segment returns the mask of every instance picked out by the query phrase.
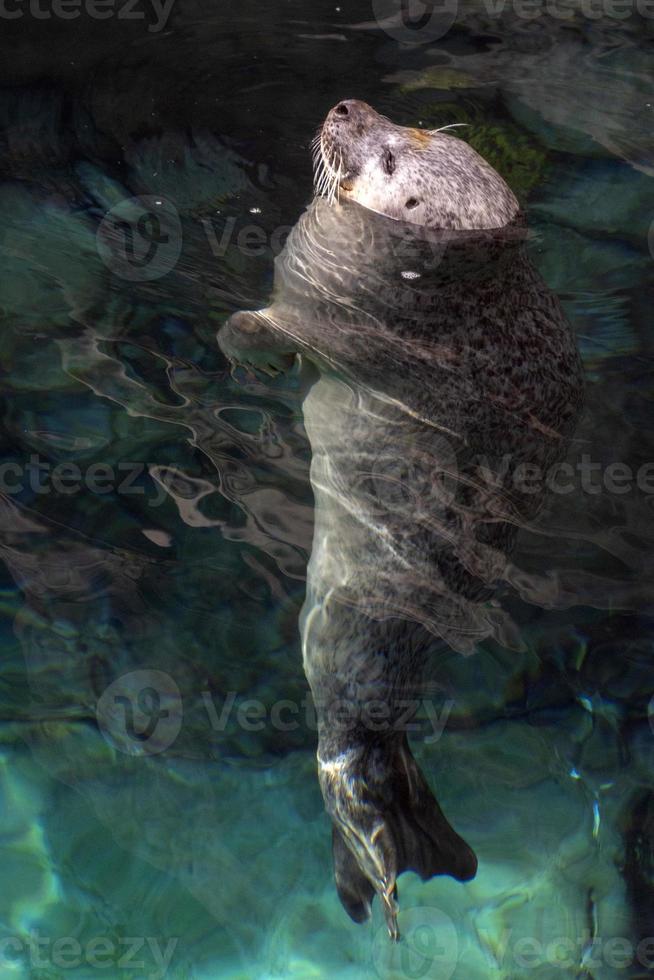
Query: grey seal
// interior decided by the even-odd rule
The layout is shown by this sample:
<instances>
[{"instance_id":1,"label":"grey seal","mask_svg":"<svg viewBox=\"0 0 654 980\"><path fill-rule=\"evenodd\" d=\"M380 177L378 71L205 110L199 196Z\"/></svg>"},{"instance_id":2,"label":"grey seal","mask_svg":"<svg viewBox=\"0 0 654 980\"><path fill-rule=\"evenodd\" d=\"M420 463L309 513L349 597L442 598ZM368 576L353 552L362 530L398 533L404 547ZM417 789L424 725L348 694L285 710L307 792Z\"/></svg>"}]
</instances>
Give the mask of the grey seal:
<instances>
[{"instance_id":1,"label":"grey seal","mask_svg":"<svg viewBox=\"0 0 654 980\"><path fill-rule=\"evenodd\" d=\"M318 778L332 826L335 881L343 906L357 923L369 918L374 894L380 898L391 938L398 939L396 877L411 869L424 879L445 873L465 882L476 874L477 860L470 846L451 828L411 752L405 723L407 702L417 705L425 687L426 665L437 672L438 652L446 645L467 655L484 636L511 644L513 624L501 608L489 601L506 576L507 560L519 528L533 519L541 503L525 475L525 466L544 470L565 453L581 402L581 372L575 344L561 307L531 264L525 250L525 227L516 199L500 177L465 142L444 133L421 133L396 126L360 101L346 101L331 110L315 142L317 195L294 227L275 263L274 296L266 310L234 313L219 331L219 346L231 361L274 373L291 367L297 358L309 371L302 413L312 452L311 479L315 501L315 525L301 625L304 668L318 709Z\"/></svg>"}]
</instances>

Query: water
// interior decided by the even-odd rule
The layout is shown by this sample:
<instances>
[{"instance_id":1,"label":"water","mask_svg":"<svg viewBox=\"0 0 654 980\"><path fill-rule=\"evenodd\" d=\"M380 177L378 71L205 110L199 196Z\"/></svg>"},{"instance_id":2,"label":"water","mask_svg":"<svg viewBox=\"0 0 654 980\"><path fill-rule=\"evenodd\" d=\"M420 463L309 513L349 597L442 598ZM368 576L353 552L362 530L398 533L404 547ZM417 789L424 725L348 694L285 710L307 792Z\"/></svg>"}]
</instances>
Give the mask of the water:
<instances>
[{"instance_id":1,"label":"water","mask_svg":"<svg viewBox=\"0 0 654 980\"><path fill-rule=\"evenodd\" d=\"M383 4L242 4L226 13L200 1L178 0L161 30L153 7L143 19L37 19L31 11L3 23L1 174L3 433L1 515L2 575L2 815L1 978L312 978L645 977L654 957L653 782L651 599L654 473L651 420L652 152L651 19L595 17L571 4L528 21L509 3L500 11L462 3L455 19L399 36ZM453 122L511 183L528 211L530 259L566 308L584 362L585 404L567 459L572 467L511 556L516 572L499 597L522 641L507 645L488 639L470 658L450 649L439 662L439 698L414 740L414 751L451 822L479 854L476 880L400 878L402 945L390 946L377 902L372 924L356 926L341 909L332 879L329 827L315 773L316 724L301 664L298 623L312 533L313 505L299 378L232 374L214 339L228 313L268 303L274 256L311 196L310 140L326 111L342 97L361 97L398 122L435 127ZM135 265L110 257L131 221Z\"/></svg>"}]
</instances>

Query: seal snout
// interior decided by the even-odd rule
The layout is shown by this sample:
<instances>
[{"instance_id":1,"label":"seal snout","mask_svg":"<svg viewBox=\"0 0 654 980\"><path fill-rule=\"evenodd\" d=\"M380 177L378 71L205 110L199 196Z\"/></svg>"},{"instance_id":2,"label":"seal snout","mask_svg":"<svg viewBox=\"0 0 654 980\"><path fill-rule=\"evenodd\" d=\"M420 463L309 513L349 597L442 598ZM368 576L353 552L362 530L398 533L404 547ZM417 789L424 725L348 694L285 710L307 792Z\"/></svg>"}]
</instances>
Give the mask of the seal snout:
<instances>
[{"instance_id":1,"label":"seal snout","mask_svg":"<svg viewBox=\"0 0 654 980\"><path fill-rule=\"evenodd\" d=\"M327 121L333 118L335 122L339 123L358 124L363 123L367 120L370 121L372 117L377 115L373 109L366 103L362 101L354 99L349 99L340 102L330 110L327 117Z\"/></svg>"},{"instance_id":2,"label":"seal snout","mask_svg":"<svg viewBox=\"0 0 654 980\"><path fill-rule=\"evenodd\" d=\"M354 138L361 137L371 129L380 118L373 108L364 102L354 99L341 101L329 111L323 126L323 131L333 139L343 142L348 142Z\"/></svg>"},{"instance_id":3,"label":"seal snout","mask_svg":"<svg viewBox=\"0 0 654 980\"><path fill-rule=\"evenodd\" d=\"M381 118L367 103L354 99L347 99L339 102L328 113L320 130L320 144L325 164L333 172L338 172L336 182L341 189L347 191L351 189L350 180L358 175L365 160L369 155L368 143Z\"/></svg>"}]
</instances>

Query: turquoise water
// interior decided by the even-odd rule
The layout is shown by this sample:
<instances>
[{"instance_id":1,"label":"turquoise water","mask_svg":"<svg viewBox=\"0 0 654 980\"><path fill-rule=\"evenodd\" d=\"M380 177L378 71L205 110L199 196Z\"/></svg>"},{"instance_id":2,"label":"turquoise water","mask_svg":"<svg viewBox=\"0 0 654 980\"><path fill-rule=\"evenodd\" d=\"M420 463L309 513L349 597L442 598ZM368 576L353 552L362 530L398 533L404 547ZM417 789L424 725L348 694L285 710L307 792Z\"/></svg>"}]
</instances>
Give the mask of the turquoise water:
<instances>
[{"instance_id":1,"label":"turquoise water","mask_svg":"<svg viewBox=\"0 0 654 980\"><path fill-rule=\"evenodd\" d=\"M0 519L2 562L0 980L87 978L394 978L644 977L654 957L654 754L651 598L654 487L651 296L654 275L653 26L647 17L592 16L574 3L527 21L509 3L500 11L465 2L432 34L398 27L390 3L243 4L222 13L205 1L177 0L161 30L153 19L38 19L30 14L2 22L0 294L3 402ZM437 127L454 121L518 192L529 218L531 260L563 302L585 364L585 407L569 452L573 489L549 496L535 526L522 532L511 560L517 571L498 599L521 639L509 650L489 640L470 658L450 651L438 665L437 723L424 717L414 751L450 820L479 856L479 873L471 883L400 878L402 944L389 945L377 902L372 923L357 927L342 910L333 884L329 827L315 773L315 721L302 666L297 624L311 542L313 502L299 380L232 372L215 343L216 331L231 312L268 303L274 256L311 196L311 140L326 111L342 97L363 98L399 123ZM133 244L116 260L116 240Z\"/></svg>"}]
</instances>

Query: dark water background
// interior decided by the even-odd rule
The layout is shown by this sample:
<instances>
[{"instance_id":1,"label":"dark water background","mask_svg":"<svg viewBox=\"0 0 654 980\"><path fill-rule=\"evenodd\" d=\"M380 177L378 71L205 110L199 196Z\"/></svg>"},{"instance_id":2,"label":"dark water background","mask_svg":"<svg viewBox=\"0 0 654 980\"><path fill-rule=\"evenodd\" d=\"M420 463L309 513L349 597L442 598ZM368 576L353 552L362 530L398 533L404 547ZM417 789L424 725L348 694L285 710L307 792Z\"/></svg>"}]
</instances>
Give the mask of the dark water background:
<instances>
[{"instance_id":1,"label":"dark water background","mask_svg":"<svg viewBox=\"0 0 654 980\"><path fill-rule=\"evenodd\" d=\"M654 735L650 722L653 505L652 372L654 21L647 17L590 16L574 3L528 21L507 4L502 12L464 3L441 37L398 29L383 3L214 3L177 0L162 31L145 4L146 19L37 19L26 6L20 19L1 20L0 115L2 454L0 505L2 645L0 978L264 978L645 976L654 959L654 919ZM315 734L296 630L313 520L298 382L230 372L215 343L215 331L233 310L266 305L274 254L311 196L310 140L327 110L342 97L363 98L401 124L435 126L453 123L504 174L528 211L532 259L567 310L585 363L585 410L569 455L572 490L551 495L535 529L523 534L513 561L520 572L500 599L520 628L520 650L485 644L472 659L453 654L440 667L442 738L426 722L415 749L449 816L480 856L476 882L401 880L408 947L390 954L380 920L358 928L342 912L332 885L328 826L314 773ZM99 936L108 941L100 969L88 949ZM127 936L144 940L130 963ZM175 939L165 964L155 955Z\"/></svg>"}]
</instances>

